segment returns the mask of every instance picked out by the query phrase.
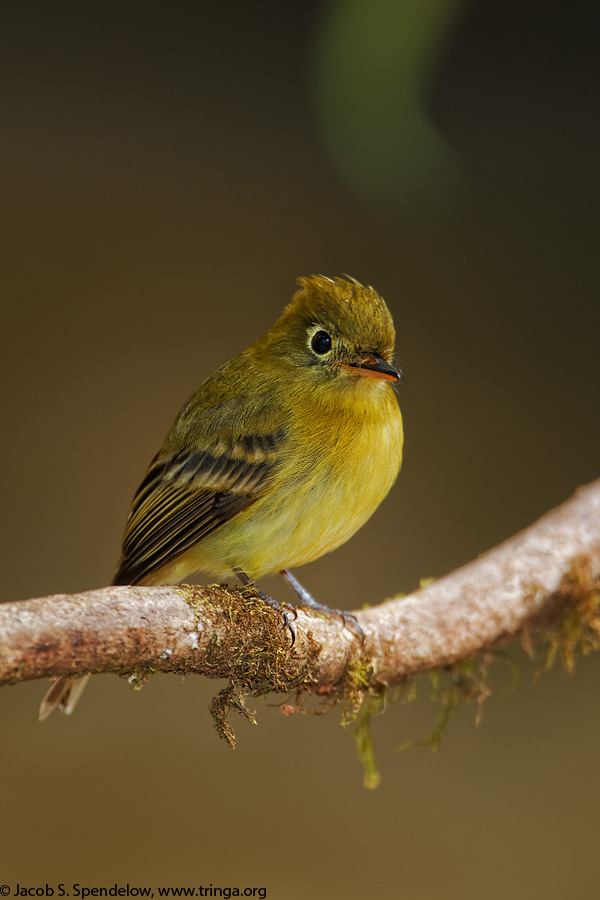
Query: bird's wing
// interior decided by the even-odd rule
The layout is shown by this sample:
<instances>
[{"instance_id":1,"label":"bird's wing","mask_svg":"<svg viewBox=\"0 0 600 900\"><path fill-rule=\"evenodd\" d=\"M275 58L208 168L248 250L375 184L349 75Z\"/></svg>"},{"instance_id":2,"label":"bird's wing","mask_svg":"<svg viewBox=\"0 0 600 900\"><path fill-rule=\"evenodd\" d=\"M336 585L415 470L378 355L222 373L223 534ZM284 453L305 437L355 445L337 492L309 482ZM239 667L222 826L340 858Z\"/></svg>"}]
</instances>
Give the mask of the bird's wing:
<instances>
[{"instance_id":1,"label":"bird's wing","mask_svg":"<svg viewBox=\"0 0 600 900\"><path fill-rule=\"evenodd\" d=\"M165 458L161 453L154 460L134 499L124 535L122 557L113 584L133 584L138 583L177 558L207 536L227 523L262 496L278 463L278 452L286 436L281 432L245 435L237 440L220 441L212 453L202 449L182 452Z\"/></svg>"}]
</instances>

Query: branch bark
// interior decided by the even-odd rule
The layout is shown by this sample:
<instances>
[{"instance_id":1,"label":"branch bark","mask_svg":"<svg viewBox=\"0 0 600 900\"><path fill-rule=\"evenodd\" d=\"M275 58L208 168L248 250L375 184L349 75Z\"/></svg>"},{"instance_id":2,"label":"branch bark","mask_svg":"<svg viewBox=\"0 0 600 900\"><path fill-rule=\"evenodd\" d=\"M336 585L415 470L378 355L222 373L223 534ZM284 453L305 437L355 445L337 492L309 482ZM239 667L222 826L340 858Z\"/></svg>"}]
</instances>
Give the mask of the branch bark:
<instances>
[{"instance_id":1,"label":"branch bark","mask_svg":"<svg viewBox=\"0 0 600 900\"><path fill-rule=\"evenodd\" d=\"M300 609L294 622L295 644L290 648L290 630L281 627L281 617L260 599L253 588L230 589L225 586L108 587L79 594L54 596L0 605L0 685L51 676L114 672L140 683L156 671L227 678L243 692L255 693L301 691L340 694L352 687L371 691L402 682L410 675L468 658L519 634L526 636L533 628L545 628L579 607L585 626L600 634L598 619L600 558L600 483L598 479L524 531L455 572L414 593L354 614L365 634L364 644L335 617L325 618Z\"/></svg>"}]
</instances>

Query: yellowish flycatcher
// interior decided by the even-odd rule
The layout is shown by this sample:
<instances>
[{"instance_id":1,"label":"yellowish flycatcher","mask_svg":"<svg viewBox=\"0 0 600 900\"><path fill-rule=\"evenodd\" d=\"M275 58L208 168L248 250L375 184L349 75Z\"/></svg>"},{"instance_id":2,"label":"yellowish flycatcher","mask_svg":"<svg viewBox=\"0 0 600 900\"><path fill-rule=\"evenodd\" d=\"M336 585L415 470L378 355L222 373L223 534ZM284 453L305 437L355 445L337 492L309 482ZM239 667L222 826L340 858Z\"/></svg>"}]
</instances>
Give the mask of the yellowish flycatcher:
<instances>
[{"instance_id":1,"label":"yellowish flycatcher","mask_svg":"<svg viewBox=\"0 0 600 900\"><path fill-rule=\"evenodd\" d=\"M175 584L200 570L222 580L235 574L244 584L279 571L298 594L301 605L321 608L288 571L338 547L365 523L393 485L401 465L403 434L401 414L392 387L402 375L392 364L395 336L393 321L384 300L371 288L348 279L314 276L299 279L299 288L279 320L254 344L208 377L181 411L134 497L124 536L122 555L113 584ZM39 715L44 719L56 705L71 712L85 680L61 678L52 684Z\"/></svg>"}]
</instances>

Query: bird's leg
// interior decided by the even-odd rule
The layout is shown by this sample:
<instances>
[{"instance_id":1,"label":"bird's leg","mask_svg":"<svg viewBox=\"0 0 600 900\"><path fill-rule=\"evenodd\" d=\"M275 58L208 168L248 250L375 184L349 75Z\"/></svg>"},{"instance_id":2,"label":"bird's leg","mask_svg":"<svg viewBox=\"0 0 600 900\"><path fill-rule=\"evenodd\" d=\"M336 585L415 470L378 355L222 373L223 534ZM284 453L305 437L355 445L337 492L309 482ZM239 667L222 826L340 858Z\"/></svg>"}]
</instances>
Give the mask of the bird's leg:
<instances>
[{"instance_id":1,"label":"bird's leg","mask_svg":"<svg viewBox=\"0 0 600 900\"><path fill-rule=\"evenodd\" d=\"M342 620L344 627L346 627L356 635L362 643L366 637L355 616L350 613L340 610L330 608L316 601L312 596L299 582L288 569L280 570L281 575L291 588L300 600L300 605L309 608L326 615L330 615L334 614Z\"/></svg>"},{"instance_id":2,"label":"bird's leg","mask_svg":"<svg viewBox=\"0 0 600 900\"><path fill-rule=\"evenodd\" d=\"M295 640L295 632L290 622L287 609L282 609L282 605L277 601L270 597L260 590L260 588L256 587L257 592L260 598L265 602L273 609L281 614L283 621L283 628L287 628L290 632L291 640L290 649L294 646ZM246 586L255 585L254 581L243 571L236 569L235 573L242 585ZM296 615L295 610L293 609L295 619Z\"/></svg>"},{"instance_id":3,"label":"bird's leg","mask_svg":"<svg viewBox=\"0 0 600 900\"><path fill-rule=\"evenodd\" d=\"M306 590L289 570L285 569L280 572L280 573L284 579L292 589L299 599L302 606L304 606L319 610L327 609L313 599L315 598Z\"/></svg>"}]
</instances>

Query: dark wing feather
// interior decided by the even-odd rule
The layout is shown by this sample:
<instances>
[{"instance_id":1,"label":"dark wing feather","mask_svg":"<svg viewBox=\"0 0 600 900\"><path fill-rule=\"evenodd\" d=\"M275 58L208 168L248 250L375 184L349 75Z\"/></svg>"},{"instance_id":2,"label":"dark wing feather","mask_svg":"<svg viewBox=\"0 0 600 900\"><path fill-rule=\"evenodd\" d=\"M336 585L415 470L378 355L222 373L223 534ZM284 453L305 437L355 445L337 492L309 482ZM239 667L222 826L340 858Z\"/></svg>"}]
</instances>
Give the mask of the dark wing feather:
<instances>
[{"instance_id":1,"label":"dark wing feather","mask_svg":"<svg viewBox=\"0 0 600 900\"><path fill-rule=\"evenodd\" d=\"M248 436L229 447L227 452L212 454L201 450L177 455L166 459L156 457L134 498L124 537L122 557L113 584L135 584L143 580L185 552L253 504L263 493L277 464L277 448L283 437L283 433Z\"/></svg>"}]
</instances>

